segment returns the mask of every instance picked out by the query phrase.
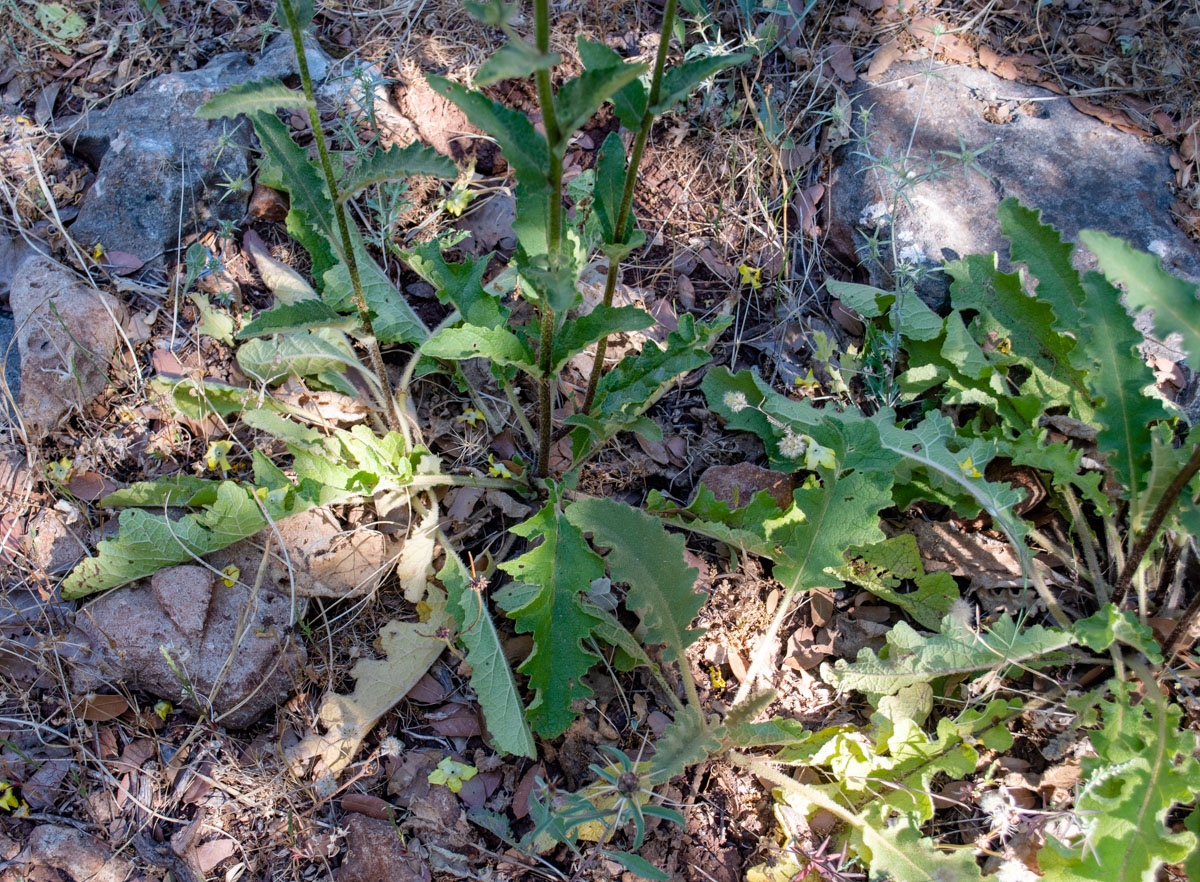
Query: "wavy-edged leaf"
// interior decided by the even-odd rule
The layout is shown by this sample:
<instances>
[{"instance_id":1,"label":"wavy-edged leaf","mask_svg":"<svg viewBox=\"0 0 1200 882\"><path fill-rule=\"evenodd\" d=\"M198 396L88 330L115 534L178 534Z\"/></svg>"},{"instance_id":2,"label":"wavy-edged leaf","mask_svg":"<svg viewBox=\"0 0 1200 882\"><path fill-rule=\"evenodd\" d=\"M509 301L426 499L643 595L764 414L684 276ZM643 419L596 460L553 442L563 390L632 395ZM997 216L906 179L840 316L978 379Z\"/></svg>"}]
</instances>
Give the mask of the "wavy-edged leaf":
<instances>
[{"instance_id":1,"label":"wavy-edged leaf","mask_svg":"<svg viewBox=\"0 0 1200 882\"><path fill-rule=\"evenodd\" d=\"M361 364L344 342L324 335L331 332L319 331L279 335L268 339L260 337L248 341L238 349L236 358L244 374L259 382L273 384L293 375L301 377L313 377L327 370L341 371L348 367L358 368Z\"/></svg>"},{"instance_id":2,"label":"wavy-edged leaf","mask_svg":"<svg viewBox=\"0 0 1200 882\"><path fill-rule=\"evenodd\" d=\"M174 507L189 507L212 503L216 499L217 489L222 482L218 480L202 478L192 475L180 474L149 481L138 482L104 496L98 503L103 507L141 507L161 509L165 506Z\"/></svg>"},{"instance_id":3,"label":"wavy-edged leaf","mask_svg":"<svg viewBox=\"0 0 1200 882\"><path fill-rule=\"evenodd\" d=\"M652 490L646 502L646 509L656 514L668 524L715 539L743 552L772 558L775 549L767 534L769 522L779 518L782 513L775 499L768 490L759 491L737 508L731 508L728 503L719 500L702 483L697 489L694 500L686 506L680 506L656 490Z\"/></svg>"},{"instance_id":4,"label":"wavy-edged leaf","mask_svg":"<svg viewBox=\"0 0 1200 882\"><path fill-rule=\"evenodd\" d=\"M1152 882L1164 864L1180 863L1196 852L1200 838L1192 831L1173 832L1167 820L1173 808L1193 801L1200 776L1200 762L1196 758L1200 740L1184 723L1182 710L1160 696L1144 697L1139 705L1133 704L1133 684L1113 682L1113 699L1102 703L1104 726L1088 733L1098 756L1082 759L1083 782L1074 806L1084 832L1069 843L1048 835L1047 844L1037 855L1048 882Z\"/></svg>"},{"instance_id":5,"label":"wavy-edged leaf","mask_svg":"<svg viewBox=\"0 0 1200 882\"><path fill-rule=\"evenodd\" d=\"M656 324L654 318L644 310L633 306L611 307L600 303L588 313L576 319L567 321L554 339L552 372L557 374L570 358L583 351L590 345L612 333L643 330Z\"/></svg>"},{"instance_id":6,"label":"wavy-edged leaf","mask_svg":"<svg viewBox=\"0 0 1200 882\"><path fill-rule=\"evenodd\" d=\"M459 641L466 649L468 663L471 667L470 681L484 713L492 743L506 753L532 758L536 756L533 737L525 718L525 710L520 698L512 671L505 656L498 633L481 594L468 588L470 577L456 556L448 555L448 560L437 576L447 591L447 609L458 623Z\"/></svg>"},{"instance_id":7,"label":"wavy-edged leaf","mask_svg":"<svg viewBox=\"0 0 1200 882\"><path fill-rule=\"evenodd\" d=\"M287 190L294 206L302 210L304 218L334 247L338 247L335 238L333 204L324 181L303 150L295 143L286 125L272 114L259 112L253 115L251 119L266 158L278 173L278 177L272 180L271 185Z\"/></svg>"},{"instance_id":8,"label":"wavy-edged leaf","mask_svg":"<svg viewBox=\"0 0 1200 882\"><path fill-rule=\"evenodd\" d=\"M664 782L686 770L690 766L703 762L719 750L721 743L718 733L708 726L697 709L689 705L684 709L678 712L675 719L657 741L655 754L651 762L652 775L656 782Z\"/></svg>"},{"instance_id":9,"label":"wavy-edged leaf","mask_svg":"<svg viewBox=\"0 0 1200 882\"><path fill-rule=\"evenodd\" d=\"M1102 270L1108 278L1123 285L1126 290L1126 302L1134 311L1153 310L1154 333L1164 341L1173 333L1180 333L1192 369L1200 368L1200 305L1197 300L1198 285L1166 273L1158 256L1138 250L1126 241L1095 230L1082 230L1079 238L1096 256Z\"/></svg>"},{"instance_id":10,"label":"wavy-edged leaf","mask_svg":"<svg viewBox=\"0 0 1200 882\"><path fill-rule=\"evenodd\" d=\"M1101 275L1090 272L1084 275L1082 282L1086 297L1083 307L1088 319L1088 345L1081 348L1080 359L1087 358L1088 384L1096 401L1096 420L1102 425L1097 437L1097 448L1104 455L1130 499L1134 499L1148 486L1151 468L1152 424L1169 417L1161 400L1143 393L1144 389L1154 383L1153 373L1136 352L1144 339L1120 303L1120 292Z\"/></svg>"},{"instance_id":11,"label":"wavy-edged leaf","mask_svg":"<svg viewBox=\"0 0 1200 882\"><path fill-rule=\"evenodd\" d=\"M491 254L476 258L467 256L462 262L451 263L446 261L443 252L453 241L444 239L435 239L402 252L401 256L411 269L434 287L439 302L452 304L459 312L466 323L482 327L499 327L505 323L511 311L501 303L501 299L484 288L483 277L492 258Z\"/></svg>"},{"instance_id":12,"label":"wavy-edged leaf","mask_svg":"<svg viewBox=\"0 0 1200 882\"><path fill-rule=\"evenodd\" d=\"M580 74L564 83L553 98L559 127L564 139L587 122L600 106L622 88L635 81L647 68L645 64L625 63L610 67L586 69Z\"/></svg>"},{"instance_id":13,"label":"wavy-edged leaf","mask_svg":"<svg viewBox=\"0 0 1200 882\"><path fill-rule=\"evenodd\" d=\"M254 390L209 379L178 378L158 375L151 382L151 387L154 391L170 397L172 406L186 417L202 420L214 413L227 417L256 402L257 396Z\"/></svg>"},{"instance_id":14,"label":"wavy-edged leaf","mask_svg":"<svg viewBox=\"0 0 1200 882\"><path fill-rule=\"evenodd\" d=\"M852 548L847 551L848 564L835 571L842 579L865 589L902 609L921 625L932 630L938 629L942 620L959 597L959 590L953 576L943 571L926 573L914 535L902 534L870 546ZM915 583L915 589L903 593L897 590L905 580Z\"/></svg>"},{"instance_id":15,"label":"wavy-edged leaf","mask_svg":"<svg viewBox=\"0 0 1200 882\"><path fill-rule=\"evenodd\" d=\"M612 101L617 116L622 125L632 131L639 130L646 108L647 99L646 88L640 81L635 80L613 94ZM578 37L577 46L582 61L586 69L599 69L615 67L626 63L621 56L605 44Z\"/></svg>"},{"instance_id":16,"label":"wavy-edged leaf","mask_svg":"<svg viewBox=\"0 0 1200 882\"><path fill-rule=\"evenodd\" d=\"M1084 326L1081 310L1084 298L1079 272L1072 263L1073 245L1065 241L1057 229L1041 221L1041 212L1025 207L1013 196L1001 201L998 212L1002 232L1010 243L1010 254L1012 262L1025 264L1038 281L1037 299L1049 303L1056 319L1054 327L1061 331L1077 330Z\"/></svg>"},{"instance_id":17,"label":"wavy-edged leaf","mask_svg":"<svg viewBox=\"0 0 1200 882\"><path fill-rule=\"evenodd\" d=\"M195 116L202 119L217 119L237 116L241 114L252 116L258 113L272 114L280 108L306 109L309 104L303 93L292 90L276 78L266 78L233 86L215 96L196 110Z\"/></svg>"},{"instance_id":18,"label":"wavy-edged leaf","mask_svg":"<svg viewBox=\"0 0 1200 882\"><path fill-rule=\"evenodd\" d=\"M909 292L900 300L898 309L892 309L897 297L896 292L889 292L872 286L829 279L825 281L827 290L848 306L866 318L887 317L890 324L898 321L900 334L910 339L923 341L932 340L939 336L943 328L943 320L918 296Z\"/></svg>"},{"instance_id":19,"label":"wavy-edged leaf","mask_svg":"<svg viewBox=\"0 0 1200 882\"><path fill-rule=\"evenodd\" d=\"M535 377L540 376L541 372L536 363L536 357L528 344L503 327L481 327L473 325L463 325L458 327L444 329L427 341L422 347L422 352L431 357L457 360L484 357L499 365L513 365Z\"/></svg>"},{"instance_id":20,"label":"wavy-edged leaf","mask_svg":"<svg viewBox=\"0 0 1200 882\"><path fill-rule=\"evenodd\" d=\"M1028 550L1023 541L1028 529L1024 521L1014 515L1011 508L1023 498L1022 492L1011 487L987 481L982 473L994 454L994 446L979 440L960 438L947 418L934 411L913 429L903 429L893 424L893 413L882 409L875 417L883 447L924 470L933 477L972 500L991 516L997 527L1003 530L1022 558L1023 565L1028 564ZM961 515L971 514L960 510Z\"/></svg>"},{"instance_id":21,"label":"wavy-edged leaf","mask_svg":"<svg viewBox=\"0 0 1200 882\"><path fill-rule=\"evenodd\" d=\"M416 141L406 147L394 145L386 150L377 150L373 155L351 170L339 185L339 198L343 200L349 199L369 186L383 182L403 180L420 175L452 179L457 177L458 169L453 160L431 148Z\"/></svg>"},{"instance_id":22,"label":"wavy-edged leaf","mask_svg":"<svg viewBox=\"0 0 1200 882\"><path fill-rule=\"evenodd\" d=\"M356 231L352 235L364 299L372 315L372 323L377 339L381 342L402 342L420 344L428 337L428 329L380 268L367 254ZM348 269L343 261L325 273L323 298L336 309L348 312L354 310L353 289Z\"/></svg>"},{"instance_id":23,"label":"wavy-edged leaf","mask_svg":"<svg viewBox=\"0 0 1200 882\"><path fill-rule=\"evenodd\" d=\"M200 510L175 520L141 509L128 509L121 514L119 532L115 538L101 541L97 547L97 554L80 562L62 582L63 599L74 599L119 586L154 573L161 568L190 561L253 535L268 524L267 513L274 521L310 507L310 502L295 493L256 497L253 490L232 481L224 481L217 487L215 499Z\"/></svg>"},{"instance_id":24,"label":"wavy-edged leaf","mask_svg":"<svg viewBox=\"0 0 1200 882\"><path fill-rule=\"evenodd\" d=\"M891 814L891 808L882 805L874 810L869 809L860 816L861 826L851 827L850 839L855 851L867 861L873 876L885 877L896 882L928 882L942 879L969 882L983 878L970 849L958 848L943 850L937 848L932 839L926 837L912 819L902 816L894 819L883 816Z\"/></svg>"},{"instance_id":25,"label":"wavy-edged leaf","mask_svg":"<svg viewBox=\"0 0 1200 882\"><path fill-rule=\"evenodd\" d=\"M701 82L727 68L741 64L750 60L752 56L746 52L722 56L711 56L694 59L683 64L669 69L664 73L658 102L649 110L656 115L667 111L678 101L687 98Z\"/></svg>"},{"instance_id":26,"label":"wavy-edged leaf","mask_svg":"<svg viewBox=\"0 0 1200 882\"><path fill-rule=\"evenodd\" d=\"M238 332L237 339L242 340L274 334L330 328L346 331L351 331L358 327L358 319L346 316L336 311L323 301L310 299L277 306L258 315Z\"/></svg>"},{"instance_id":27,"label":"wavy-edged leaf","mask_svg":"<svg viewBox=\"0 0 1200 882\"><path fill-rule=\"evenodd\" d=\"M687 566L684 560L685 545L681 536L669 534L655 517L614 500L590 498L571 503L564 515L576 528L592 533L595 546L612 548L606 560L612 580L629 585L625 605L641 614L647 642L664 644L664 660L688 664L683 651L699 637L702 631L690 629L690 625L704 603L705 597L694 590L698 571Z\"/></svg>"},{"instance_id":28,"label":"wavy-edged leaf","mask_svg":"<svg viewBox=\"0 0 1200 882\"><path fill-rule=\"evenodd\" d=\"M519 180L537 189L547 185L550 165L550 152L545 137L538 132L526 116L446 78L430 75L426 79L436 93L450 100L464 112L471 123L484 131L497 141L505 158L512 167Z\"/></svg>"},{"instance_id":29,"label":"wavy-edged leaf","mask_svg":"<svg viewBox=\"0 0 1200 882\"><path fill-rule=\"evenodd\" d=\"M1037 626L1021 630L1011 617L1005 615L985 630L975 632L970 623L954 616L944 617L939 635L921 634L902 621L887 632L887 658L881 658L870 648L861 649L855 663L840 659L832 666L826 663L821 666L822 679L841 690L854 690L873 695L891 695L906 687L951 675L965 675L989 670L1006 671L1013 665L1035 667L1062 661L1052 654L1077 642L1071 632Z\"/></svg>"},{"instance_id":30,"label":"wavy-edged leaf","mask_svg":"<svg viewBox=\"0 0 1200 882\"><path fill-rule=\"evenodd\" d=\"M589 589L592 581L604 575L604 563L588 546L579 530L550 503L528 520L509 529L518 536L542 539L539 545L517 558L499 566L516 580L496 598L514 621L518 633L532 633L535 648L518 669L527 676L536 696L525 713L535 732L545 737L554 737L566 730L579 713L572 708L572 701L593 694L582 678L600 658L583 648L583 641L591 636L599 621L584 609L578 597Z\"/></svg>"},{"instance_id":31,"label":"wavy-edged leaf","mask_svg":"<svg viewBox=\"0 0 1200 882\"><path fill-rule=\"evenodd\" d=\"M525 78L541 70L549 70L561 60L561 56L556 53L541 53L529 42L520 38L511 39L480 65L473 78L473 84L477 87L483 87L503 80Z\"/></svg>"}]
</instances>

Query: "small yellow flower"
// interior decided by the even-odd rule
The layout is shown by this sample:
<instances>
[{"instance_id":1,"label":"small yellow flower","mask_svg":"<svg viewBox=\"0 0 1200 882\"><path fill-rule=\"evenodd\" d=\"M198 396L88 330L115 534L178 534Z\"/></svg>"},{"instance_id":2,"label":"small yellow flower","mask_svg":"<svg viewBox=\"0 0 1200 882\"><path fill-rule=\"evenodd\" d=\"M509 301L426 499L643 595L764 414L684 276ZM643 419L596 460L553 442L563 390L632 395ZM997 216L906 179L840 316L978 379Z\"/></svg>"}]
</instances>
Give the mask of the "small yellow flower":
<instances>
[{"instance_id":1,"label":"small yellow flower","mask_svg":"<svg viewBox=\"0 0 1200 882\"><path fill-rule=\"evenodd\" d=\"M793 384L797 387L809 390L815 390L820 387L820 383L815 377L812 369L809 369L806 377L796 377Z\"/></svg>"},{"instance_id":2,"label":"small yellow flower","mask_svg":"<svg viewBox=\"0 0 1200 882\"><path fill-rule=\"evenodd\" d=\"M456 422L465 423L473 427L477 426L481 422L485 421L485 416L480 410L473 408L466 408L460 416L456 417Z\"/></svg>"},{"instance_id":3,"label":"small yellow flower","mask_svg":"<svg viewBox=\"0 0 1200 882\"><path fill-rule=\"evenodd\" d=\"M433 608L429 603L423 600L416 603L416 611L418 615L418 620L422 623L428 622L433 612Z\"/></svg>"},{"instance_id":4,"label":"small yellow flower","mask_svg":"<svg viewBox=\"0 0 1200 882\"><path fill-rule=\"evenodd\" d=\"M457 762L449 756L440 761L436 769L429 773L428 782L432 785L445 785L454 793L461 791L464 782L468 781L475 777L478 772L476 767Z\"/></svg>"},{"instance_id":5,"label":"small yellow flower","mask_svg":"<svg viewBox=\"0 0 1200 882\"><path fill-rule=\"evenodd\" d=\"M1002 354L1007 356L1012 354L1012 346L1011 339L1006 337L1000 340L997 344L996 349Z\"/></svg>"},{"instance_id":6,"label":"small yellow flower","mask_svg":"<svg viewBox=\"0 0 1200 882\"><path fill-rule=\"evenodd\" d=\"M91 255L94 260L98 261L105 255L105 250L101 243L97 242L92 250Z\"/></svg>"},{"instance_id":7,"label":"small yellow flower","mask_svg":"<svg viewBox=\"0 0 1200 882\"><path fill-rule=\"evenodd\" d=\"M503 462L496 461L493 454L489 454L489 474L494 477L512 479L514 475Z\"/></svg>"},{"instance_id":8,"label":"small yellow flower","mask_svg":"<svg viewBox=\"0 0 1200 882\"><path fill-rule=\"evenodd\" d=\"M460 217L474 197L474 193L463 186L455 186L449 195L445 200L445 208L453 217Z\"/></svg>"},{"instance_id":9,"label":"small yellow flower","mask_svg":"<svg viewBox=\"0 0 1200 882\"><path fill-rule=\"evenodd\" d=\"M232 441L224 440L210 443L206 455L206 463L209 470L225 472L230 471L232 467L227 457L233 445Z\"/></svg>"},{"instance_id":10,"label":"small yellow flower","mask_svg":"<svg viewBox=\"0 0 1200 882\"><path fill-rule=\"evenodd\" d=\"M727 684L720 670L715 665L710 665L708 671L711 684L714 691L719 692L724 690Z\"/></svg>"},{"instance_id":11,"label":"small yellow flower","mask_svg":"<svg viewBox=\"0 0 1200 882\"><path fill-rule=\"evenodd\" d=\"M833 448L826 448L809 438L809 444L805 454L806 467L810 470L814 470L818 467L833 470L836 466L836 457Z\"/></svg>"},{"instance_id":12,"label":"small yellow flower","mask_svg":"<svg viewBox=\"0 0 1200 882\"><path fill-rule=\"evenodd\" d=\"M982 473L974 466L972 457L968 456L966 460L958 463L961 470L964 475L971 478L978 478L982 477Z\"/></svg>"},{"instance_id":13,"label":"small yellow flower","mask_svg":"<svg viewBox=\"0 0 1200 882\"><path fill-rule=\"evenodd\" d=\"M0 782L0 808L10 811L14 811L19 807L20 802L13 789L12 785L7 782Z\"/></svg>"},{"instance_id":14,"label":"small yellow flower","mask_svg":"<svg viewBox=\"0 0 1200 882\"><path fill-rule=\"evenodd\" d=\"M47 467L47 472L51 480L57 483L64 484L70 479L73 469L73 460L67 457L64 457L58 461L50 463Z\"/></svg>"},{"instance_id":15,"label":"small yellow flower","mask_svg":"<svg viewBox=\"0 0 1200 882\"><path fill-rule=\"evenodd\" d=\"M157 715L165 722L168 715L174 710L174 706L172 703L165 700L160 700L155 704L153 709L156 715Z\"/></svg>"},{"instance_id":16,"label":"small yellow flower","mask_svg":"<svg viewBox=\"0 0 1200 882\"><path fill-rule=\"evenodd\" d=\"M752 267L746 264L741 264L738 268L741 284L750 286L752 289L757 290L761 289L761 268L757 267Z\"/></svg>"},{"instance_id":17,"label":"small yellow flower","mask_svg":"<svg viewBox=\"0 0 1200 882\"><path fill-rule=\"evenodd\" d=\"M225 587L233 587L240 576L240 568L231 564L222 569L223 579L223 583Z\"/></svg>"}]
</instances>

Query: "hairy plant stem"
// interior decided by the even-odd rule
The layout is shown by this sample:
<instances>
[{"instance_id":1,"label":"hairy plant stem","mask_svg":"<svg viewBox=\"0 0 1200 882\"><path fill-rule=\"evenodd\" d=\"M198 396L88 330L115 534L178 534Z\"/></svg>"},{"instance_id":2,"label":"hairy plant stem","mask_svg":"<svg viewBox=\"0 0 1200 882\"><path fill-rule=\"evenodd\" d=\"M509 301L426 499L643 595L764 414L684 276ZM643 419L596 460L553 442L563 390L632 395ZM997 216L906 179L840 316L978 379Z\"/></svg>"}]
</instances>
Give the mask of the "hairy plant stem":
<instances>
[{"instance_id":1,"label":"hairy plant stem","mask_svg":"<svg viewBox=\"0 0 1200 882\"><path fill-rule=\"evenodd\" d=\"M1200 444L1197 444L1184 466L1167 487L1158 501L1145 528L1137 538L1128 558L1120 572L1115 588L1112 600L1119 607L1127 594L1137 570L1171 510L1186 486L1200 470Z\"/></svg>"},{"instance_id":2,"label":"hairy plant stem","mask_svg":"<svg viewBox=\"0 0 1200 882\"><path fill-rule=\"evenodd\" d=\"M385 421L390 431L400 431L400 422L379 345L366 303L349 229L317 108L312 81L302 40L303 35L291 0L280 0L294 45L309 118L339 230L344 260L351 280L352 296L365 332L365 341L373 369L379 379Z\"/></svg>"},{"instance_id":3,"label":"hairy plant stem","mask_svg":"<svg viewBox=\"0 0 1200 882\"><path fill-rule=\"evenodd\" d=\"M553 93L549 70L539 69L535 76L538 98L550 154L549 193L547 244L550 267L554 271L560 264L562 239L562 145L553 100ZM539 380L539 450L535 477L544 478L548 476L552 429L552 352L556 318L548 297L548 292L544 292L540 308L540 367L542 375ZM535 39L538 52L544 55L549 54L549 0L535 0Z\"/></svg>"},{"instance_id":4,"label":"hairy plant stem","mask_svg":"<svg viewBox=\"0 0 1200 882\"><path fill-rule=\"evenodd\" d=\"M622 199L614 225L614 236L622 245L626 241L625 231L632 209L632 203L639 167L653 122L656 117L654 109L660 98L661 86L675 15L677 0L666 0L662 28L645 111L634 144L626 172ZM593 405L607 349L607 335L597 342L595 360L589 381L582 412L587 414ZM610 257L602 303L609 308L612 304L620 265L617 259Z\"/></svg>"}]
</instances>

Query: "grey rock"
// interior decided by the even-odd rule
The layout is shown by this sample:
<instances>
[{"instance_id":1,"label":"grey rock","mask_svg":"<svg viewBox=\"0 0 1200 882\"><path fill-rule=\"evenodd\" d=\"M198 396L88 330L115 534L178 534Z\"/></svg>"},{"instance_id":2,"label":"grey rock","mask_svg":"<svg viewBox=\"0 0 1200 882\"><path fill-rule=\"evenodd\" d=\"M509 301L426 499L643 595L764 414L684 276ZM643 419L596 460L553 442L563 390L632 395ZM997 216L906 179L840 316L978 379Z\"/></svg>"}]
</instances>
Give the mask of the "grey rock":
<instances>
[{"instance_id":1,"label":"grey rock","mask_svg":"<svg viewBox=\"0 0 1200 882\"><path fill-rule=\"evenodd\" d=\"M3 380L8 388L8 392L15 400L20 391L20 369L19 348L15 339L15 326L11 314L0 311L0 361L0 367L3 371ZM7 396L0 390L0 421L7 422L9 408Z\"/></svg>"},{"instance_id":2,"label":"grey rock","mask_svg":"<svg viewBox=\"0 0 1200 882\"><path fill-rule=\"evenodd\" d=\"M219 93L235 85L268 77L281 77L295 73L295 58L290 46L277 38L257 65L251 66L240 52L222 54L197 71L160 76L131 95L117 100L103 110L69 120L62 126L69 146L98 168L96 180L86 194L71 230L77 241L89 248L98 242L107 250L130 252L147 263L160 263L164 254L178 244L182 206L184 234L216 226L219 221L241 221L251 190L251 127L245 119L203 120L195 117L195 110ZM309 47L310 72L324 76L330 62L316 44ZM231 190L226 186L230 181L241 183Z\"/></svg>"},{"instance_id":3,"label":"grey rock","mask_svg":"<svg viewBox=\"0 0 1200 882\"><path fill-rule=\"evenodd\" d=\"M17 403L32 443L37 443L54 429L74 407L82 407L102 392L107 382L105 373L120 341L120 325L126 318L126 310L118 300L83 283L64 266L35 253L23 261L9 293L20 356L21 391Z\"/></svg>"},{"instance_id":4,"label":"grey rock","mask_svg":"<svg viewBox=\"0 0 1200 882\"><path fill-rule=\"evenodd\" d=\"M20 371L19 350L15 340L15 325L11 313L7 311L12 284L19 266L29 251L21 238L0 237L0 371L14 401L20 390ZM7 422L9 408L7 399L0 384L0 420Z\"/></svg>"},{"instance_id":5,"label":"grey rock","mask_svg":"<svg viewBox=\"0 0 1200 882\"><path fill-rule=\"evenodd\" d=\"M934 64L932 77L924 64L898 64L889 68L881 83L858 82L853 101L856 110L871 108L865 131L872 156L895 161L907 155L924 169L931 158L947 162L945 154L989 147L974 160L987 177L949 161L945 175L910 185L906 199L895 199L894 179L852 147L842 152L830 200L830 245L851 261L863 255L864 234L878 233L885 241L892 229L901 259L931 270L947 259L997 251L1006 265L1007 244L1001 235L996 210L1001 200L1012 195L1043 212L1043 218L1074 241L1080 228L1096 228L1129 240L1137 247L1160 255L1168 271L1200 280L1200 250L1171 222L1169 150L1112 128L1075 110L1066 99L1040 88L1000 79L982 69ZM944 299L948 283L938 272L917 287L931 306ZM889 286L890 254L886 254L886 266L881 270L866 262L873 285ZM1091 256L1080 248L1076 259L1086 268Z\"/></svg>"},{"instance_id":6,"label":"grey rock","mask_svg":"<svg viewBox=\"0 0 1200 882\"><path fill-rule=\"evenodd\" d=\"M76 616L76 625L68 642L75 645L72 684L77 691L94 691L118 681L150 695L171 699L192 712L199 711L190 695L199 695L225 727L245 728L286 698L297 673L306 660L306 648L292 639L287 626L293 618L289 599L264 585L254 597L247 581L252 583L262 552L246 541L209 556L209 564L219 570L231 564L238 567L242 576L231 587L205 567L187 565L161 570L151 578L101 597ZM296 618L304 614L307 601L297 601ZM165 649L179 673L166 661Z\"/></svg>"}]
</instances>

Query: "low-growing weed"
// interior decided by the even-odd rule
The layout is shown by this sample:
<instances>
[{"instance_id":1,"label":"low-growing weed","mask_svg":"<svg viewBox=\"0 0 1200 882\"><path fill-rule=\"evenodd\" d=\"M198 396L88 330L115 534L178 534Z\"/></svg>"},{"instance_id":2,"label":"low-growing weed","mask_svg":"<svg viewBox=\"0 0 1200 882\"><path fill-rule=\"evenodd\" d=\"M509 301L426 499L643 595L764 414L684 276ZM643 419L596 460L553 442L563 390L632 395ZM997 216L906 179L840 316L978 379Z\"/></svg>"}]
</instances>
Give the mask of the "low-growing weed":
<instances>
[{"instance_id":1,"label":"low-growing weed","mask_svg":"<svg viewBox=\"0 0 1200 882\"><path fill-rule=\"evenodd\" d=\"M687 505L654 491L643 508L577 491L581 469L621 432L662 437L647 411L681 375L704 366L729 317L702 324L685 313L666 341L605 367L605 339L654 323L640 308L612 306L620 262L645 241L631 210L638 169L654 118L744 56L703 54L668 68L677 0L667 0L655 65L630 64L601 42L577 41L583 70L554 89L548 0L536 0L532 41L516 32L512 6L497 0L467 6L508 40L476 73L473 88L433 75L428 82L498 143L515 177L517 249L506 272L484 285L492 255L450 261L451 236L399 251L451 311L436 329L427 328L375 261L345 205L366 191L381 224L375 245L390 246L390 205L412 174L465 181L452 161L420 145L334 155L322 134L301 38L313 15L311 0L282 0L279 12L297 47L303 92L262 81L217 96L199 112L206 117L248 117L264 151L258 179L291 194L288 230L312 257L314 286L281 266L270 281L277 303L236 331L237 361L256 388L190 380L167 381L163 390L185 416L217 415L282 440L291 458L289 475L261 451L241 451L253 467L249 479L176 477L119 490L103 504L126 506L119 534L69 574L63 596L80 597L211 552L304 509L354 497L389 510L405 499L421 521L420 560L403 565L406 598L424 605L422 623L403 634L435 644L426 662L404 670L413 683L452 637L462 647L494 748L533 758L536 742L565 733L591 694L587 679L605 646L622 669L646 668L675 714L647 759L613 749L594 782L573 795L547 787L530 802L535 829L518 838L497 815L477 810L472 818L504 840L538 853L562 843L586 865L601 855L646 878L669 878L639 855L647 817L683 823L655 789L690 767L720 756L771 784L789 841L750 878L784 881L831 863L823 847L804 851L797 823L823 809L840 822L846 859L897 882L982 878L974 845L934 837L934 779L966 780L1013 743L1013 722L1051 707L1071 708L1092 748L1074 806L1049 822L1016 813L1048 879L1143 879L1196 851L1195 832L1173 830L1167 817L1195 800L1197 741L1161 688L1171 669L1145 624L1161 568L1179 564L1173 549L1197 530L1195 495L1200 446L1169 405L1145 390L1154 381L1135 350L1141 341L1113 283L1124 284L1129 308L1154 310L1157 333L1181 332L1190 362L1200 358L1194 287L1168 276L1154 259L1098 232L1082 234L1105 272L1078 273L1070 247L1032 211L1008 200L1000 221L1025 274L999 272L995 256L972 256L950 265L952 312L940 316L909 292L829 282L829 289L889 340L887 404L868 413L847 404L853 380L830 369L840 397L822 407L780 393L751 371L708 370L701 388L728 429L758 435L772 466L799 479L786 509L765 492L733 507L702 487ZM692 625L705 600L684 557L686 532L768 560L783 594L760 645L770 648L802 593L854 584L897 606L909 618L888 631L885 647L822 668L825 682L863 697L871 724L810 730L781 716L760 721L775 695L756 686L773 657L759 650L724 716L703 702L687 654L702 634ZM421 443L410 388L414 378L483 357L527 436L527 468L486 477L448 475ZM1012 544L1031 592L1025 615L978 618L951 576L925 572L915 542L881 527L917 502L985 519ZM521 490L537 511L512 529L519 550L485 578L468 567L440 531L431 487L452 482ZM373 401L376 425L320 430L270 392L288 376ZM1037 473L1070 524L1082 558L1017 514L1022 491L987 476L1000 461ZM630 150L615 131L602 144L592 173L574 181L575 222L564 211L563 157L572 137L606 101L632 136ZM1013 681L1098 658L1114 677L1089 691L1051 689L1029 700ZM556 423L553 393L564 364L594 344L596 364L580 409ZM478 89L504 79L533 77L545 131ZM1065 604L1049 587L1034 552L1052 554L1092 585L1096 602ZM521 691L505 658L490 601L531 641ZM598 254L606 264L603 299L580 315L579 278ZM279 108L307 111L318 156L311 159L275 115ZM1050 435L1050 416L1091 428L1095 451ZM394 389L379 344L411 344L415 349ZM621 615L591 600L592 587L606 579L624 593ZM748 22L774 21L777 10L742 4ZM377 707L352 727L359 742L382 711ZM523 384L535 392L534 420L521 411ZM1121 607L1130 590L1138 595L1140 619ZM442 568L430 579L435 541L445 552ZM870 353L840 355L842 365L870 360ZM1011 823L988 848L1002 852ZM464 403L486 421L485 404ZM514 310L510 291L529 304Z\"/></svg>"}]
</instances>

